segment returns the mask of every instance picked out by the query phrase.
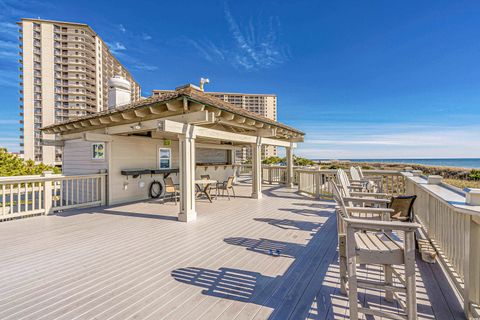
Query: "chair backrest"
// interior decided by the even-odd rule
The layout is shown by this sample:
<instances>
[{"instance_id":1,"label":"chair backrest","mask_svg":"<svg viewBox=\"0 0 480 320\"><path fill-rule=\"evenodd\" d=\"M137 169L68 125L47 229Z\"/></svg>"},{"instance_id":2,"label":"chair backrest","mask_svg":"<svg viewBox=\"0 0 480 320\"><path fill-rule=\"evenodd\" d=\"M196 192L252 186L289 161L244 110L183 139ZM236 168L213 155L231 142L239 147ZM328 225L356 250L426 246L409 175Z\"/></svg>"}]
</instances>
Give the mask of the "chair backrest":
<instances>
[{"instance_id":1,"label":"chair backrest","mask_svg":"<svg viewBox=\"0 0 480 320\"><path fill-rule=\"evenodd\" d=\"M353 180L360 180L362 179L359 173L357 168L352 166L350 168L350 173Z\"/></svg>"},{"instance_id":2,"label":"chair backrest","mask_svg":"<svg viewBox=\"0 0 480 320\"><path fill-rule=\"evenodd\" d=\"M201 180L210 180L210 175L206 174L207 175L203 175L199 176L201 177Z\"/></svg>"},{"instance_id":3,"label":"chair backrest","mask_svg":"<svg viewBox=\"0 0 480 320\"><path fill-rule=\"evenodd\" d=\"M413 205L417 197L418 196L414 195L409 196L396 196L392 197L389 207L395 211L391 214L391 218L394 219L407 222L414 222Z\"/></svg>"},{"instance_id":4,"label":"chair backrest","mask_svg":"<svg viewBox=\"0 0 480 320\"><path fill-rule=\"evenodd\" d=\"M175 192L175 186L173 181L172 178L169 177L164 179L165 189L166 192Z\"/></svg>"},{"instance_id":5,"label":"chair backrest","mask_svg":"<svg viewBox=\"0 0 480 320\"><path fill-rule=\"evenodd\" d=\"M341 194L345 197L350 197L350 192L349 188L350 186L350 182L348 177L344 170L340 169L338 169L336 173L336 177L335 178L339 189L340 187Z\"/></svg>"},{"instance_id":6,"label":"chair backrest","mask_svg":"<svg viewBox=\"0 0 480 320\"><path fill-rule=\"evenodd\" d=\"M340 233L344 234L345 232L345 224L344 219L345 219L349 217L347 209L346 211L346 206L341 192L338 187L334 181L329 181L331 189L333 193L333 197L335 201L337 204L336 212L337 216L337 227L339 235Z\"/></svg>"},{"instance_id":7,"label":"chair backrest","mask_svg":"<svg viewBox=\"0 0 480 320\"><path fill-rule=\"evenodd\" d=\"M358 173L360 177L360 179L365 179L365 177L363 173L363 171L361 167L362 166L357 166L356 168Z\"/></svg>"},{"instance_id":8,"label":"chair backrest","mask_svg":"<svg viewBox=\"0 0 480 320\"><path fill-rule=\"evenodd\" d=\"M229 188L233 187L234 178L233 176L229 176L227 179L226 187Z\"/></svg>"}]
</instances>

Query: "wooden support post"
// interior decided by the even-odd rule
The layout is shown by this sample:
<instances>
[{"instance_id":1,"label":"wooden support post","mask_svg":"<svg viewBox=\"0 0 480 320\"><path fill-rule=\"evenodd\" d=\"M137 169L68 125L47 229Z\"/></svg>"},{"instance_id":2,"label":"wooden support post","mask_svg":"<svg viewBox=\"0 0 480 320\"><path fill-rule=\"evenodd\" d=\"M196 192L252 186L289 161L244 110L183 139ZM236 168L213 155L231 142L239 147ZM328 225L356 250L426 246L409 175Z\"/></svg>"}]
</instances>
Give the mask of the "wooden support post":
<instances>
[{"instance_id":1,"label":"wooden support post","mask_svg":"<svg viewBox=\"0 0 480 320\"><path fill-rule=\"evenodd\" d=\"M48 179L47 179L45 180L44 181L44 191L43 195L44 199L43 200L45 212L45 215L49 215L54 211L52 210L53 206L52 202L53 200L52 193L53 189L52 180ZM43 172L42 177L49 177L53 176L53 175L52 171L47 171Z\"/></svg>"},{"instance_id":2,"label":"wooden support post","mask_svg":"<svg viewBox=\"0 0 480 320\"><path fill-rule=\"evenodd\" d=\"M194 130L196 126L188 124L184 134L179 135L179 155L180 177L180 210L178 218L179 221L188 222L195 221L197 215L196 213L195 202L195 135Z\"/></svg>"},{"instance_id":3,"label":"wooden support post","mask_svg":"<svg viewBox=\"0 0 480 320\"><path fill-rule=\"evenodd\" d=\"M260 137L258 137L256 143L251 145L252 149L252 198L257 199L262 199L262 174L261 151L262 146Z\"/></svg>"},{"instance_id":4,"label":"wooden support post","mask_svg":"<svg viewBox=\"0 0 480 320\"><path fill-rule=\"evenodd\" d=\"M294 163L293 154L293 146L291 145L292 146L286 148L286 152L287 172L287 180L286 182L288 187L292 188L294 185L294 178L293 161Z\"/></svg>"}]
</instances>

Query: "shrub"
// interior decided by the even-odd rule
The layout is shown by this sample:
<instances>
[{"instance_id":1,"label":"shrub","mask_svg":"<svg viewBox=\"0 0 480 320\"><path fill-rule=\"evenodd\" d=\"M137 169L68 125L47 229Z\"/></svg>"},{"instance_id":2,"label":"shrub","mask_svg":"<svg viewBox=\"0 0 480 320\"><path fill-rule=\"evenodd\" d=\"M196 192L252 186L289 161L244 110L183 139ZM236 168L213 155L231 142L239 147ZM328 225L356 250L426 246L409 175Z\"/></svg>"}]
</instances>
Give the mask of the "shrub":
<instances>
[{"instance_id":1,"label":"shrub","mask_svg":"<svg viewBox=\"0 0 480 320\"><path fill-rule=\"evenodd\" d=\"M16 155L8 153L6 148L0 148L0 176L10 176L33 175L39 175L46 171L52 171L55 173L61 173L60 169L54 166L49 166L42 163L38 164L31 160L25 161Z\"/></svg>"},{"instance_id":2,"label":"shrub","mask_svg":"<svg viewBox=\"0 0 480 320\"><path fill-rule=\"evenodd\" d=\"M469 176L468 174L469 179L474 180L480 180L480 170L474 169L470 171Z\"/></svg>"}]
</instances>

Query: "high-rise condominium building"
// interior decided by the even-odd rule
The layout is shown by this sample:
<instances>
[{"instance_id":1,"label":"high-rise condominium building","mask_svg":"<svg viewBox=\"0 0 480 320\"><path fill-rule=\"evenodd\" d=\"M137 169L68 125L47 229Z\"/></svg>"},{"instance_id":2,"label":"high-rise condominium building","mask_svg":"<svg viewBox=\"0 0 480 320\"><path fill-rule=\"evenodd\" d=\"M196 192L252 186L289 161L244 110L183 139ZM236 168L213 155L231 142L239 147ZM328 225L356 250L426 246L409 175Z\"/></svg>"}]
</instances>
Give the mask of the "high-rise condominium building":
<instances>
[{"instance_id":1,"label":"high-rise condominium building","mask_svg":"<svg viewBox=\"0 0 480 320\"><path fill-rule=\"evenodd\" d=\"M108 47L96 33L87 24L33 19L23 19L17 23L20 27L21 69L21 114L22 118L21 141L25 160L31 159L49 164L58 164L61 160L61 149L48 141L54 140L55 136L41 133L40 128L44 126L101 111L107 108L108 94L108 79L116 75L126 78L131 84L132 101L140 100L140 87L134 80L130 74L110 52Z\"/></svg>"},{"instance_id":2,"label":"high-rise condominium building","mask_svg":"<svg viewBox=\"0 0 480 320\"><path fill-rule=\"evenodd\" d=\"M273 94L253 94L237 93L215 92L206 92L206 93L237 106L247 110L264 116L273 120L277 120L277 97ZM264 146L263 153L264 157L275 156L277 155L277 150L275 146ZM251 150L248 148L243 148L241 156L240 154L241 159L247 159L251 158ZM168 92L170 90L153 90L151 95L158 95L164 92Z\"/></svg>"}]
</instances>

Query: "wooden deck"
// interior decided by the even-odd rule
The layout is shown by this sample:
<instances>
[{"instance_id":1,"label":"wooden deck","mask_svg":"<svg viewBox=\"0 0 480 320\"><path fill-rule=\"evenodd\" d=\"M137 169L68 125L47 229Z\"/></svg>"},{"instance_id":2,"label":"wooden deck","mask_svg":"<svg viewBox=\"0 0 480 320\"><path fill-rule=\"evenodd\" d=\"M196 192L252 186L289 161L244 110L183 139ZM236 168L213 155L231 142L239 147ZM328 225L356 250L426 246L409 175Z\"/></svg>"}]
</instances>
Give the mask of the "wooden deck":
<instances>
[{"instance_id":1,"label":"wooden deck","mask_svg":"<svg viewBox=\"0 0 480 320\"><path fill-rule=\"evenodd\" d=\"M54 216L45 216L0 223L0 319L276 319L348 319L347 297L339 293L336 224L332 203L306 198L289 189L277 186L264 187L264 199L259 201L248 198L250 187L238 186L237 191L240 196L230 201L223 197L211 204L204 200L197 201L198 222L188 224L175 221L178 206L151 201L113 207L73 211ZM438 265L429 265L418 261L418 307L420 319L464 319L461 306ZM398 305L387 303L376 290L362 291L362 302L372 307L398 311ZM379 268L360 266L359 271L369 278L381 277ZM279 249L279 257L269 255Z\"/></svg>"}]
</instances>

